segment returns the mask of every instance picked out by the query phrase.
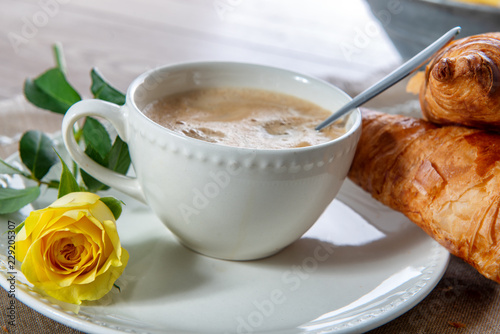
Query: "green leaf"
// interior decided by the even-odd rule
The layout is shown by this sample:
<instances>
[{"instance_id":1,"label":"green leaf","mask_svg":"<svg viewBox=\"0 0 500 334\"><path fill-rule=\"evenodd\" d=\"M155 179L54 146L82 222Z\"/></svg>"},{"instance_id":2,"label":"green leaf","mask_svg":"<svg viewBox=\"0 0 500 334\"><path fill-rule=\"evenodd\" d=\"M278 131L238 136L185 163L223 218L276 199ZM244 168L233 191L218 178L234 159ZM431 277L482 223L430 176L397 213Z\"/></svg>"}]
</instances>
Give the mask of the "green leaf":
<instances>
[{"instance_id":1,"label":"green leaf","mask_svg":"<svg viewBox=\"0 0 500 334\"><path fill-rule=\"evenodd\" d=\"M19 148L21 160L32 173L37 180L41 180L47 173L52 166L58 162L57 156L52 147L53 144L51 139L41 131L32 130L27 132L21 137Z\"/></svg>"},{"instance_id":2,"label":"green leaf","mask_svg":"<svg viewBox=\"0 0 500 334\"><path fill-rule=\"evenodd\" d=\"M91 117L87 117L85 123L83 127L83 136L86 144L96 150L103 159L107 156L111 149L111 140L108 133L103 125L96 119Z\"/></svg>"},{"instance_id":3,"label":"green leaf","mask_svg":"<svg viewBox=\"0 0 500 334\"><path fill-rule=\"evenodd\" d=\"M25 175L25 173L17 168L0 159L0 174L6 174L10 175L19 174Z\"/></svg>"},{"instance_id":4,"label":"green leaf","mask_svg":"<svg viewBox=\"0 0 500 334\"><path fill-rule=\"evenodd\" d=\"M87 188L87 190L91 192L92 193L96 193L96 192L109 189L109 187L100 181L95 178L91 175L82 169L80 169L80 173L82 177L83 182Z\"/></svg>"},{"instance_id":5,"label":"green leaf","mask_svg":"<svg viewBox=\"0 0 500 334\"><path fill-rule=\"evenodd\" d=\"M81 190L74 176L62 158L58 155L57 155L59 158L61 162L62 166L62 171L60 179L59 187L58 192L58 198L60 198L67 194L71 193L72 192L77 192L81 191Z\"/></svg>"},{"instance_id":6,"label":"green leaf","mask_svg":"<svg viewBox=\"0 0 500 334\"><path fill-rule=\"evenodd\" d=\"M127 172L131 163L131 160L127 144L118 136L117 136L109 154L107 158L107 164L108 168L112 169L112 170L125 175Z\"/></svg>"},{"instance_id":7,"label":"green leaf","mask_svg":"<svg viewBox=\"0 0 500 334\"><path fill-rule=\"evenodd\" d=\"M0 188L0 214L4 214L11 213L15 212L37 199L40 194L40 188L37 186L22 189L4 188Z\"/></svg>"},{"instance_id":8,"label":"green leaf","mask_svg":"<svg viewBox=\"0 0 500 334\"><path fill-rule=\"evenodd\" d=\"M121 174L126 174L130 166L131 162L127 144L121 140L120 136L117 136L113 145L106 157L102 158L101 154L96 151L91 144L86 147L85 152L89 157L101 165ZM84 182L89 191L96 192L109 189L109 188L106 184L99 181L81 169L80 171Z\"/></svg>"},{"instance_id":9,"label":"green leaf","mask_svg":"<svg viewBox=\"0 0 500 334\"><path fill-rule=\"evenodd\" d=\"M55 43L53 46L54 57L56 62L57 68L60 69L63 74L66 75L66 67L64 55L62 47L63 46L59 43Z\"/></svg>"},{"instance_id":10,"label":"green leaf","mask_svg":"<svg viewBox=\"0 0 500 334\"><path fill-rule=\"evenodd\" d=\"M54 68L47 71L34 80L34 81L38 88L39 88L48 95L67 105L69 109L69 107L75 103L81 100L80 96L76 91L68 82L64 74L60 68Z\"/></svg>"},{"instance_id":11,"label":"green leaf","mask_svg":"<svg viewBox=\"0 0 500 334\"><path fill-rule=\"evenodd\" d=\"M26 79L24 86L24 94L27 100L37 107L59 113L64 115L69 107L65 104L53 98L45 93L39 88L37 86L32 79Z\"/></svg>"},{"instance_id":12,"label":"green leaf","mask_svg":"<svg viewBox=\"0 0 500 334\"><path fill-rule=\"evenodd\" d=\"M20 230L24 227L25 223L25 221L22 222L17 226L16 227L14 230L14 233L17 234L21 231Z\"/></svg>"},{"instance_id":13,"label":"green leaf","mask_svg":"<svg viewBox=\"0 0 500 334\"><path fill-rule=\"evenodd\" d=\"M109 187L96 179L82 169L80 169L81 176L83 181L90 192L96 192L109 189ZM86 147L85 152L91 159L95 161L102 166L106 166L105 159L93 147L91 143Z\"/></svg>"},{"instance_id":14,"label":"green leaf","mask_svg":"<svg viewBox=\"0 0 500 334\"><path fill-rule=\"evenodd\" d=\"M58 180L50 180L47 184L48 188L51 188L58 189L60 185L60 181Z\"/></svg>"},{"instance_id":15,"label":"green leaf","mask_svg":"<svg viewBox=\"0 0 500 334\"><path fill-rule=\"evenodd\" d=\"M81 100L80 96L72 86L68 83L64 74L60 68L52 68L45 72L37 78L33 80L29 79L25 80L24 90L25 96L30 102L39 107L45 109L58 113L63 114L75 103Z\"/></svg>"},{"instance_id":16,"label":"green leaf","mask_svg":"<svg viewBox=\"0 0 500 334\"><path fill-rule=\"evenodd\" d=\"M95 67L91 72L91 77L92 81L91 90L95 98L111 102L116 104L121 105L125 104L126 96L106 82L102 76Z\"/></svg>"},{"instance_id":17,"label":"green leaf","mask_svg":"<svg viewBox=\"0 0 500 334\"><path fill-rule=\"evenodd\" d=\"M109 186L106 185L93 177L82 169L80 169L80 174L81 172L82 179L89 192L91 192L95 193L99 191L109 190Z\"/></svg>"},{"instance_id":18,"label":"green leaf","mask_svg":"<svg viewBox=\"0 0 500 334\"><path fill-rule=\"evenodd\" d=\"M116 221L119 218L122 212L122 206L123 202L113 197L103 197L99 199L111 210Z\"/></svg>"}]
</instances>

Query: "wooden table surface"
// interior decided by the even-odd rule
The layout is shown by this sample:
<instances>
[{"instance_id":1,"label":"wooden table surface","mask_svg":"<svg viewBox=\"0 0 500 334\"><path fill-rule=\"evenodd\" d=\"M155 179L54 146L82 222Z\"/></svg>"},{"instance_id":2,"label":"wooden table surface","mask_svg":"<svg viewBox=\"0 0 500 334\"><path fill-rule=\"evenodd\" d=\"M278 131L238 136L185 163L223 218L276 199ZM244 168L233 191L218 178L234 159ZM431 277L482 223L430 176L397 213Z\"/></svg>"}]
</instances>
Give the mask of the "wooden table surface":
<instances>
[{"instance_id":1,"label":"wooden table surface","mask_svg":"<svg viewBox=\"0 0 500 334\"><path fill-rule=\"evenodd\" d=\"M354 95L396 67L402 61L379 24L373 17L362 0L343 1L251 0L146 0L141 1L55 0L0 0L0 157L4 158L16 150L17 141L22 132L29 129L41 129L52 133L59 129L61 116L26 107L21 95L24 79L34 77L54 65L51 44L61 42L65 53L69 80L85 97L89 97L90 69L96 66L110 82L123 91L136 76L149 69L165 64L201 60L222 60L252 62L288 68L328 80ZM498 285L484 278L459 259L452 257L450 265L441 282L423 302L399 318L373 331L373 333L500 333L499 312L500 290ZM74 329L59 324L24 306L19 304L17 326L8 327L4 311L0 317L0 326L9 332L20 333L80 333ZM375 108L393 106L412 98L404 93L404 84L399 84L370 103ZM8 304L6 292L0 288L0 304L3 311ZM17 102L19 110L11 110Z\"/></svg>"}]
</instances>

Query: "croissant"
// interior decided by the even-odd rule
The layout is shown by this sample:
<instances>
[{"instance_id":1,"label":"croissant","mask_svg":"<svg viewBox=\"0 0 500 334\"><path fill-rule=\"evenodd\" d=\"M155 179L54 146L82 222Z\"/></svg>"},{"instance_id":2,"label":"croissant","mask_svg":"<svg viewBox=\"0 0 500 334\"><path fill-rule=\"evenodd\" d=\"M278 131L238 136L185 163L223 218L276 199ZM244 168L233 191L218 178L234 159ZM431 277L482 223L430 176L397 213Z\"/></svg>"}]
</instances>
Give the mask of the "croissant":
<instances>
[{"instance_id":1,"label":"croissant","mask_svg":"<svg viewBox=\"0 0 500 334\"><path fill-rule=\"evenodd\" d=\"M486 277L500 283L500 134L458 126L438 126L424 120L397 115L391 115L364 109L362 113L363 117L362 132L353 163L348 175L351 180L370 193L374 198L393 209L401 212L452 253L468 262Z\"/></svg>"},{"instance_id":2,"label":"croissant","mask_svg":"<svg viewBox=\"0 0 500 334\"><path fill-rule=\"evenodd\" d=\"M500 33L486 33L461 39L451 43L433 58L426 68L420 87L419 99L424 119L434 123L443 124L458 124L486 129L497 130L500 125Z\"/></svg>"}]
</instances>

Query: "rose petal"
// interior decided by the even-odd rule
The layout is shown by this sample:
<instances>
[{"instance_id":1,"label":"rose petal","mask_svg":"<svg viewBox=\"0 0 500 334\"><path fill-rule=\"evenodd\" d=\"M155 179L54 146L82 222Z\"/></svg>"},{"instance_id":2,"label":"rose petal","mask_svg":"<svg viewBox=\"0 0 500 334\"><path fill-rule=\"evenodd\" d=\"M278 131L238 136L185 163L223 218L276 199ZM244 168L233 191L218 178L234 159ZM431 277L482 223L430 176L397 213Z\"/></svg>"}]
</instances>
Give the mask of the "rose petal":
<instances>
[{"instance_id":1,"label":"rose petal","mask_svg":"<svg viewBox=\"0 0 500 334\"><path fill-rule=\"evenodd\" d=\"M112 221L114 224L116 221L112 212L107 205L100 201L98 201L88 208L92 216L96 219L101 222L106 221Z\"/></svg>"},{"instance_id":2,"label":"rose petal","mask_svg":"<svg viewBox=\"0 0 500 334\"><path fill-rule=\"evenodd\" d=\"M75 223L77 219L75 219L72 215L68 215L64 214L60 216L53 219L47 223L43 231L44 232L39 233L37 237L38 238L43 237L43 235L51 232L54 231L62 230L67 229L67 227Z\"/></svg>"},{"instance_id":3,"label":"rose petal","mask_svg":"<svg viewBox=\"0 0 500 334\"><path fill-rule=\"evenodd\" d=\"M52 213L48 212L44 209L43 210L39 210L31 212L29 216L26 218L24 226L20 232L24 231L25 238L32 237L33 231L37 231L41 230L48 220L49 221L52 217Z\"/></svg>"},{"instance_id":4,"label":"rose petal","mask_svg":"<svg viewBox=\"0 0 500 334\"><path fill-rule=\"evenodd\" d=\"M23 227L17 234L16 236L15 243L15 258L21 262L23 262L30 247L32 243L31 237L26 236L26 231Z\"/></svg>"},{"instance_id":5,"label":"rose petal","mask_svg":"<svg viewBox=\"0 0 500 334\"><path fill-rule=\"evenodd\" d=\"M73 283L76 278L78 278L83 270L81 264L77 265L79 268L70 268L69 263L60 262L61 248L64 247L64 243L71 242L77 246L90 247L88 246L84 236L73 233L69 231L59 231L51 234L42 239L45 244L43 244L43 249L40 250L43 252L43 265L47 279L47 280L57 282L62 286L67 286Z\"/></svg>"},{"instance_id":6,"label":"rose petal","mask_svg":"<svg viewBox=\"0 0 500 334\"><path fill-rule=\"evenodd\" d=\"M31 246L27 255L23 263L22 264L21 269L27 280L36 286L39 282L49 281L45 270L44 261L42 254L43 254L41 247L42 241L37 239Z\"/></svg>"},{"instance_id":7,"label":"rose petal","mask_svg":"<svg viewBox=\"0 0 500 334\"><path fill-rule=\"evenodd\" d=\"M48 208L71 208L80 206L83 207L87 207L99 201L100 197L95 194L87 192L72 192L60 198L50 205Z\"/></svg>"},{"instance_id":8,"label":"rose petal","mask_svg":"<svg viewBox=\"0 0 500 334\"><path fill-rule=\"evenodd\" d=\"M16 237L16 255L19 260L23 261L21 269L27 278L35 287L60 300L80 304L82 300L94 300L100 298L112 288L114 282L122 273L128 261L128 254L121 246L114 217L110 209L94 194L81 192L69 194L56 201L48 208L35 211L26 219L25 224Z\"/></svg>"},{"instance_id":9,"label":"rose petal","mask_svg":"<svg viewBox=\"0 0 500 334\"><path fill-rule=\"evenodd\" d=\"M103 225L106 232L106 235L109 239L112 244L114 252L114 254L109 254L108 256L108 260L111 261L111 265L115 266L119 266L120 264L120 258L122 254L121 253L122 249L119 237L118 232L116 228L116 224L111 221L102 221Z\"/></svg>"},{"instance_id":10,"label":"rose petal","mask_svg":"<svg viewBox=\"0 0 500 334\"><path fill-rule=\"evenodd\" d=\"M77 284L57 289L49 289L50 285L41 285L46 293L51 296L62 301L75 304L80 304L84 300L96 300L101 298L111 290L115 281L123 272L128 262L129 256L127 251L123 249L121 261L122 265L118 267L112 267L106 272L98 277L92 282L88 284Z\"/></svg>"}]
</instances>

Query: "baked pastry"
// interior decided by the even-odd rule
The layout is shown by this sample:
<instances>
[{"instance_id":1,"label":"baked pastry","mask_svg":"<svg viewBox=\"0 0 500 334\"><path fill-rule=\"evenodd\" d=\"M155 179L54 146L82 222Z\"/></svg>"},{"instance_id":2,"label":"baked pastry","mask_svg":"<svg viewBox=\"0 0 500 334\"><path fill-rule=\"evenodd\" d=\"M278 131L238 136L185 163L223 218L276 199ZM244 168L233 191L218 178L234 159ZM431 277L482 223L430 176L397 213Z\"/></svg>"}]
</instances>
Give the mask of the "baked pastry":
<instances>
[{"instance_id":1,"label":"baked pastry","mask_svg":"<svg viewBox=\"0 0 500 334\"><path fill-rule=\"evenodd\" d=\"M457 40L451 43L434 57L426 67L425 76L417 77L410 84L420 86L419 94L423 117L430 122L441 124L456 124L487 129L498 130L500 125L500 33L486 33ZM414 81L421 81L419 84Z\"/></svg>"},{"instance_id":2,"label":"baked pastry","mask_svg":"<svg viewBox=\"0 0 500 334\"><path fill-rule=\"evenodd\" d=\"M482 274L500 283L500 134L458 126L438 126L424 120L397 115L391 115L364 109L362 113L363 117L362 134L349 174L349 178L371 194L374 198L393 209L401 212L452 253L468 262Z\"/></svg>"},{"instance_id":3,"label":"baked pastry","mask_svg":"<svg viewBox=\"0 0 500 334\"><path fill-rule=\"evenodd\" d=\"M500 1L498 0L459 0L457 1L464 2L473 4L486 5L491 6L495 6L500 7Z\"/></svg>"}]
</instances>

